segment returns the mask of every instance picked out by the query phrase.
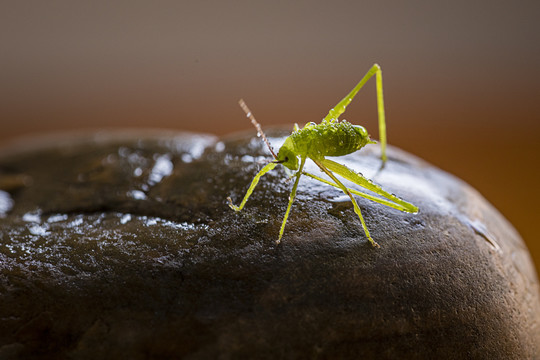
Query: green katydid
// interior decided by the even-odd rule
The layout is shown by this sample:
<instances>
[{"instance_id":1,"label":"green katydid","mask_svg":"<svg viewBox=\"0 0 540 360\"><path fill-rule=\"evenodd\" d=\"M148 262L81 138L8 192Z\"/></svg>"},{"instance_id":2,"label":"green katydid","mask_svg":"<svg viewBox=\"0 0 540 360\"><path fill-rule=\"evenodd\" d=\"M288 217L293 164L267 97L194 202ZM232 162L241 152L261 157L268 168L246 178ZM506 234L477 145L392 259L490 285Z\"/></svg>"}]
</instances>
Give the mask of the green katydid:
<instances>
[{"instance_id":1,"label":"green katydid","mask_svg":"<svg viewBox=\"0 0 540 360\"><path fill-rule=\"evenodd\" d=\"M343 156L357 151L366 145L374 143L370 138L365 128L358 125L353 125L344 120L338 121L339 116L345 112L347 106L363 86L372 76L376 74L376 86L382 169L387 161L386 148L386 131L381 68L375 63L355 87L333 108L329 112L320 124L308 123L302 129L295 124L294 131L285 140L276 155L259 125L242 99L240 105L266 143L275 160L262 168L254 178L244 198L239 206L235 206L229 196L229 205L234 211L241 211L262 176L280 164L291 170L296 171L294 184L289 197L289 202L276 243L280 243L291 208L295 198L300 176L305 175L341 190L351 199L354 209L360 220L366 236L373 246L379 246L371 237L358 205L352 194L357 195L404 212L413 213L418 211L417 207L389 193L362 175L341 164L325 158L327 156ZM303 170L307 158L311 159L331 180L327 180ZM335 175L336 174L382 197L378 197L346 187Z\"/></svg>"}]
</instances>

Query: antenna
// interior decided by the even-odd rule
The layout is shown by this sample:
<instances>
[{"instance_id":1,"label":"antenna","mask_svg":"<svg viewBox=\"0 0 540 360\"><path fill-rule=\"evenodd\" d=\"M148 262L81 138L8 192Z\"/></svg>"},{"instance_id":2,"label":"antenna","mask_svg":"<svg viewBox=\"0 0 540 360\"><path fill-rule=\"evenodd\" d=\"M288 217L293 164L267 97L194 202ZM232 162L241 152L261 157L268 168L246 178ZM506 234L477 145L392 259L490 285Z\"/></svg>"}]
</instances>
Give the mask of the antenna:
<instances>
[{"instance_id":1,"label":"antenna","mask_svg":"<svg viewBox=\"0 0 540 360\"><path fill-rule=\"evenodd\" d=\"M274 151L270 143L266 137L261 127L261 126L256 120L247 106L243 99L239 99L239 104L242 109L255 127L257 131L257 136L262 138L268 147L274 158L277 159L277 156Z\"/></svg>"}]
</instances>

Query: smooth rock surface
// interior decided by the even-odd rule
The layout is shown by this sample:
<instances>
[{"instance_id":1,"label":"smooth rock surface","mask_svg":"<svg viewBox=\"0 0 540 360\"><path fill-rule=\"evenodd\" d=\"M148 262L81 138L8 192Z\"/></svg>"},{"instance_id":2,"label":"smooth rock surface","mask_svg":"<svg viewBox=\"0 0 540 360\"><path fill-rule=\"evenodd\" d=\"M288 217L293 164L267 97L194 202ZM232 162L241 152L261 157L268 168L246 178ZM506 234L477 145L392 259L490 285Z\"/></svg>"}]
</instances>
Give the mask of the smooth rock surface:
<instances>
[{"instance_id":1,"label":"smooth rock surface","mask_svg":"<svg viewBox=\"0 0 540 360\"><path fill-rule=\"evenodd\" d=\"M180 357L188 359L226 358L457 359L531 359L540 357L540 311L539 286L529 254L517 232L485 199L463 182L395 148L390 148L388 166L378 174L378 148L372 144L355 154L337 159L420 208L419 214L407 214L361 198L357 199L373 238L381 245L380 249L370 246L348 199L335 189L303 176L281 246L275 244L292 184L281 166L263 178L242 212L236 214L226 204L227 195L239 203L257 170L271 158L259 139L248 134L223 139L186 133L137 132L91 134L44 140L37 145L12 146L0 150L0 358L78 359L113 358L134 359ZM276 131L271 139L277 149L283 140ZM312 165L307 170L320 174Z\"/></svg>"}]
</instances>

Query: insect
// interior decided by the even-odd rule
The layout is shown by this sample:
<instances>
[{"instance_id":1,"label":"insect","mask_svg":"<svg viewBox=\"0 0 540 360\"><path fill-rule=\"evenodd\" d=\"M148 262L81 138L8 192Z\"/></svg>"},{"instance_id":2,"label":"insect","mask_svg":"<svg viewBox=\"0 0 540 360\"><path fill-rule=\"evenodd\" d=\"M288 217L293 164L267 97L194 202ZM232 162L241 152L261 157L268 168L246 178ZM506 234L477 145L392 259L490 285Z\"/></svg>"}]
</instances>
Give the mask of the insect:
<instances>
[{"instance_id":1,"label":"insect","mask_svg":"<svg viewBox=\"0 0 540 360\"><path fill-rule=\"evenodd\" d=\"M366 145L377 143L371 140L365 128L358 125L353 125L345 120L339 121L339 116L345 112L347 106L353 99L358 92L372 76L376 75L376 88L382 169L387 161L386 148L386 130L382 82L382 71L378 64L374 64L366 74L352 90L333 108L329 112L319 125L311 122L300 128L295 123L294 130L285 140L276 155L260 126L242 99L240 105L267 145L275 160L269 163L258 172L252 181L245 196L239 206L233 204L232 199L228 196L229 206L236 211L241 211L262 176L280 164L291 170L296 171L294 184L290 195L287 209L284 216L276 243L280 244L291 208L295 198L297 189L301 176L305 175L321 182L340 189L349 197L360 220L364 233L373 246L379 247L370 234L353 194L393 208L404 212L413 213L419 212L417 207L384 190L379 186L359 173L326 157L330 156L334 157L346 155L358 151ZM304 171L304 166L308 157L331 179L328 180ZM382 197L379 197L347 187L337 178L336 174L349 181Z\"/></svg>"}]
</instances>

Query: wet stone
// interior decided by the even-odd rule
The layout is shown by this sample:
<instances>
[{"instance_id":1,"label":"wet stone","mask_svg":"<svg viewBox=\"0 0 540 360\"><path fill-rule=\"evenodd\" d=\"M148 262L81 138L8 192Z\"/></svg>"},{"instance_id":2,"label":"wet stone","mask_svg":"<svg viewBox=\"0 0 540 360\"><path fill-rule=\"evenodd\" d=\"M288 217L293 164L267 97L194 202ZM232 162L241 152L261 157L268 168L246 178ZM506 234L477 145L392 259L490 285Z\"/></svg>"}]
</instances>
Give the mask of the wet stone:
<instances>
[{"instance_id":1,"label":"wet stone","mask_svg":"<svg viewBox=\"0 0 540 360\"><path fill-rule=\"evenodd\" d=\"M258 358L523 359L540 357L540 311L539 286L529 254L517 232L487 201L465 183L400 150L391 147L387 167L379 173L379 149L373 144L355 154L336 159L420 208L419 214L408 214L358 197L358 202L372 236L382 248L371 247L349 201L339 190L303 176L281 245L275 244L292 185L289 174L280 166L263 178L242 212L236 213L227 206L228 195L238 205L254 175L272 158L259 139L251 133L220 139L211 136L185 133L138 132L85 134L8 146L0 150L0 358L55 358L60 359L131 358ZM278 130L269 138L276 148L285 140ZM323 176L311 163L306 170Z\"/></svg>"}]
</instances>

